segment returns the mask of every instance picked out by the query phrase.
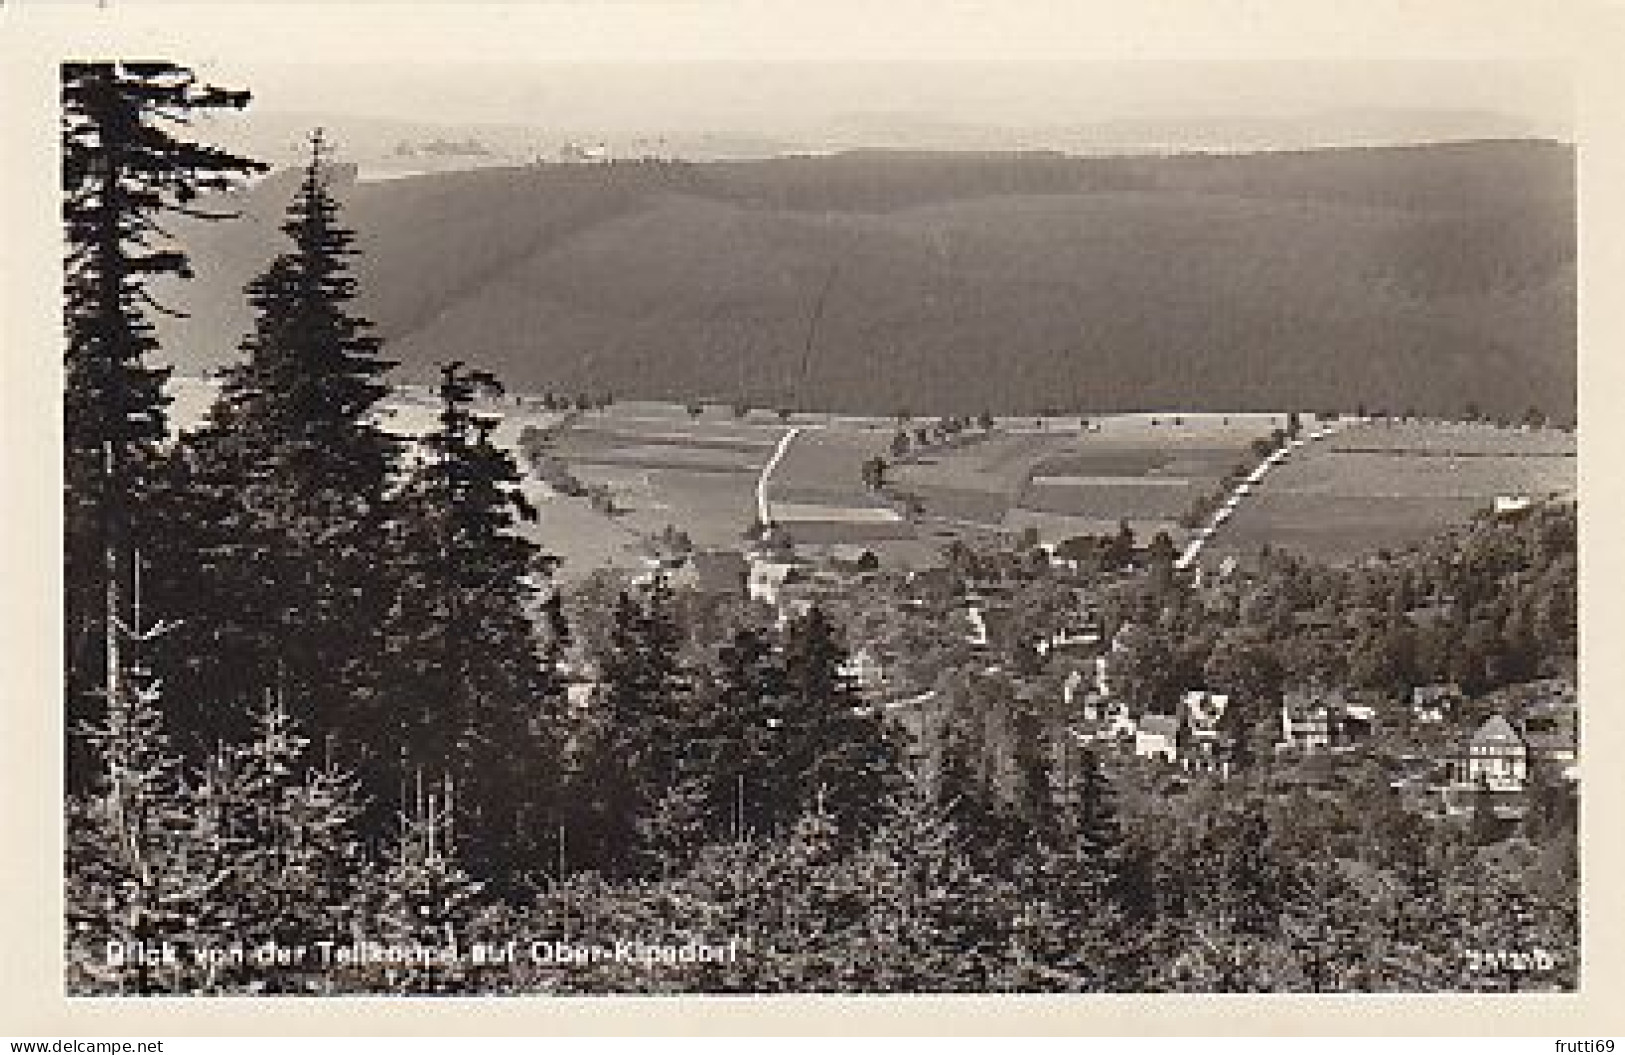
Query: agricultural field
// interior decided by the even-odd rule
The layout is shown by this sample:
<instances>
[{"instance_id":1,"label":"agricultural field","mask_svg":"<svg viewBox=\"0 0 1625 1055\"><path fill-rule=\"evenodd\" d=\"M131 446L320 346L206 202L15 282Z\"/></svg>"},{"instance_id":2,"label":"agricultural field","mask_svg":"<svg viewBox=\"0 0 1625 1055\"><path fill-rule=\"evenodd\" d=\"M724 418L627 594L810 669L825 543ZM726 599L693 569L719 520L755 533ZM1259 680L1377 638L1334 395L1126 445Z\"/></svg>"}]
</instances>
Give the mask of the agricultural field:
<instances>
[{"instance_id":1,"label":"agricultural field","mask_svg":"<svg viewBox=\"0 0 1625 1055\"><path fill-rule=\"evenodd\" d=\"M1067 432L1006 432L969 440L959 447L920 452L894 470L900 488L918 498L925 516L992 527L1000 525L1017 500L1034 466L1067 437Z\"/></svg>"},{"instance_id":2,"label":"agricultural field","mask_svg":"<svg viewBox=\"0 0 1625 1055\"><path fill-rule=\"evenodd\" d=\"M896 424L874 419L807 419L771 476L767 491L775 516L797 541L854 543L916 537L940 544L960 534L1036 528L1045 541L1115 529L1124 520L1147 534L1164 529L1181 536L1177 521L1199 495L1211 493L1225 473L1251 464L1249 444L1285 422L1282 415L1136 414L1094 418L1007 418L988 436L971 429L956 442L912 450L902 459L891 459L889 448ZM893 462L888 473L894 494L913 500L918 516L912 525L891 507L896 504L862 486L861 464L876 454Z\"/></svg>"},{"instance_id":3,"label":"agricultural field","mask_svg":"<svg viewBox=\"0 0 1625 1055\"><path fill-rule=\"evenodd\" d=\"M798 544L821 545L866 544L915 539L915 526L884 496L868 489L862 480L862 462L877 455L885 457L892 432L877 421L861 419L826 419L822 422L805 421L767 480L765 492L773 520Z\"/></svg>"},{"instance_id":4,"label":"agricultural field","mask_svg":"<svg viewBox=\"0 0 1625 1055\"><path fill-rule=\"evenodd\" d=\"M1347 560L1385 548L1402 548L1465 521L1500 495L1544 496L1571 491L1578 485L1575 435L1556 430L1521 431L1452 423L1366 424L1349 427L1317 444L1309 444L1267 477L1211 540L1203 560L1255 553L1262 544L1296 550L1326 560Z\"/></svg>"},{"instance_id":5,"label":"agricultural field","mask_svg":"<svg viewBox=\"0 0 1625 1055\"><path fill-rule=\"evenodd\" d=\"M544 552L561 559L558 574L564 581L578 581L596 569L605 567L632 570L642 566L642 538L634 527L620 519L605 517L584 500L557 495L539 481L529 478L522 487L527 498L538 511L538 520L518 525L518 534L536 543Z\"/></svg>"},{"instance_id":6,"label":"agricultural field","mask_svg":"<svg viewBox=\"0 0 1625 1055\"><path fill-rule=\"evenodd\" d=\"M560 495L539 481L527 478L523 492L539 513L538 521L520 525L519 532L562 560L561 576L575 580L603 566L634 568L640 565L644 539L670 525L683 529L700 546L736 546L755 513L756 477L786 427L774 420L736 420L729 411L712 409L694 418L681 406L638 403L579 416L576 426L563 430L554 450L584 484L605 484L613 498L614 514L606 517L584 498ZM403 437L422 435L437 427L438 405L433 393L417 386L394 389L380 406L379 421L386 430ZM557 427L563 415L545 410L532 398L510 396L481 402L477 411L500 419L492 439L519 457L519 435L528 427ZM172 431L192 429L202 423L218 389L214 381L176 376L170 383Z\"/></svg>"},{"instance_id":7,"label":"agricultural field","mask_svg":"<svg viewBox=\"0 0 1625 1055\"><path fill-rule=\"evenodd\" d=\"M568 579L605 563L621 565L625 560L603 560L606 536L625 536L618 548L637 552L641 539L657 534L669 525L685 532L697 546L737 548L756 514L756 483L786 426L763 416L736 417L725 408L712 407L696 415L679 406L636 402L579 415L548 448L582 483L606 487L614 507L611 516L592 509L586 499L552 495L541 508L544 522L554 507L580 507L555 516L555 532L543 532L539 541L564 558L562 573Z\"/></svg>"},{"instance_id":8,"label":"agricultural field","mask_svg":"<svg viewBox=\"0 0 1625 1055\"><path fill-rule=\"evenodd\" d=\"M1034 528L1044 542L1114 530L1125 520L1141 536L1164 530L1179 540L1185 533L1177 522L1199 496L1212 493L1225 473L1252 465L1249 444L1286 423L1284 414L1142 413L1078 419L1008 419L1000 425L1005 431L987 440L923 457L917 464L900 465L897 474L903 488L919 496L926 516L1013 531Z\"/></svg>"},{"instance_id":9,"label":"agricultural field","mask_svg":"<svg viewBox=\"0 0 1625 1055\"><path fill-rule=\"evenodd\" d=\"M891 431L844 424L810 425L803 426L768 481L767 496L775 511L775 520L781 516L780 507L812 506L864 509L887 505L884 498L868 490L863 483L860 467L867 458L887 455Z\"/></svg>"},{"instance_id":10,"label":"agricultural field","mask_svg":"<svg viewBox=\"0 0 1625 1055\"><path fill-rule=\"evenodd\" d=\"M1492 457L1537 458L1542 457L1573 458L1577 445L1575 433L1557 429L1502 429L1486 423L1424 422L1405 422L1385 424L1379 421L1344 430L1327 441L1330 450L1351 453L1387 453L1468 458Z\"/></svg>"},{"instance_id":11,"label":"agricultural field","mask_svg":"<svg viewBox=\"0 0 1625 1055\"><path fill-rule=\"evenodd\" d=\"M956 443L915 450L887 470L892 493L912 499L917 516L910 520L900 502L865 487L861 464L876 454L888 460L897 423L887 418L756 411L741 416L713 403L696 414L678 404L639 402L571 416L548 448L584 484L602 486L611 498L611 515L531 480L525 487L542 518L524 531L564 560L563 574L571 579L601 566L636 567L646 539L671 525L702 547L738 548L757 513L757 486L781 441L794 430L764 487L773 518L799 546L870 547L885 560L910 565L930 561L951 539L1035 530L1044 542L1111 531L1126 521L1141 539L1165 530L1181 545L1191 534L1177 522L1199 496L1212 495L1225 474L1254 465L1251 442L1286 424L1280 414L1148 413L1076 418L1005 418L989 436L971 430ZM1543 495L1576 487L1576 437L1560 430L1520 430L1447 423L1344 423L1323 439L1301 445L1247 495L1202 551L1203 562L1253 553L1265 542L1335 560L1402 546L1464 520L1502 494ZM562 418L524 396L483 404L480 411L500 417L495 440L514 451L525 427L558 427ZM380 414L383 426L404 437L433 429L437 411L432 392L414 388L393 391ZM171 384L173 423L182 429L200 424L213 397L214 383L177 377Z\"/></svg>"}]
</instances>

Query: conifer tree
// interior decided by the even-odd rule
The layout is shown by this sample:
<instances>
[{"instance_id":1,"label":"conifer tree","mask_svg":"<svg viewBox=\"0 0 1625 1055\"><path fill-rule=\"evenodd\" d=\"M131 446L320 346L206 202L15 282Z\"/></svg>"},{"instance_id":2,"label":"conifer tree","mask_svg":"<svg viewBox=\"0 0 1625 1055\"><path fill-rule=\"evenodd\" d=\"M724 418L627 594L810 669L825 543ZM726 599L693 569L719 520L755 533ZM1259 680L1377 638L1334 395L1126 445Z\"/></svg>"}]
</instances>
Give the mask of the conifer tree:
<instances>
[{"instance_id":1,"label":"conifer tree","mask_svg":"<svg viewBox=\"0 0 1625 1055\"><path fill-rule=\"evenodd\" d=\"M390 558L397 593L386 623L387 674L376 732L391 747L399 778L421 768L450 775L461 789L463 848L471 867L493 879L525 861L535 851L556 770L548 738L557 722L552 705L558 689L545 668L532 616L537 580L549 568L537 545L513 532L518 523L538 515L519 490L520 474L512 456L491 442L495 420L471 411L476 392L502 392L496 378L453 361L442 368L440 427L423 440L424 452L399 497Z\"/></svg>"},{"instance_id":2,"label":"conifer tree","mask_svg":"<svg viewBox=\"0 0 1625 1055\"><path fill-rule=\"evenodd\" d=\"M366 932L384 945L427 950L421 958L383 964L363 975L360 987L400 993L466 993L470 980L469 949L474 942L491 940L497 912L485 893L485 884L471 877L460 860L456 827L457 805L454 783L447 781L436 790L425 791L419 782L411 804L399 814L398 833L386 849L383 865L372 878Z\"/></svg>"},{"instance_id":3,"label":"conifer tree","mask_svg":"<svg viewBox=\"0 0 1625 1055\"><path fill-rule=\"evenodd\" d=\"M667 877L688 867L713 835L714 817L711 789L702 777L684 775L663 792L646 815L634 820L642 855L657 873Z\"/></svg>"},{"instance_id":4,"label":"conifer tree","mask_svg":"<svg viewBox=\"0 0 1625 1055\"><path fill-rule=\"evenodd\" d=\"M870 828L887 793L896 787L901 771L900 755L880 716L865 705L841 669L847 657L834 625L820 607L814 606L787 626L784 633L784 665L785 687L780 756L795 781L795 809L805 810L817 799L823 802L844 832Z\"/></svg>"},{"instance_id":5,"label":"conifer tree","mask_svg":"<svg viewBox=\"0 0 1625 1055\"><path fill-rule=\"evenodd\" d=\"M738 627L719 650L711 678L701 699L686 765L707 782L711 831L718 836L737 840L753 833L767 835L790 818L783 812L792 796L785 790L785 772L777 752L782 734L785 678L782 660L770 639L757 628L749 625Z\"/></svg>"},{"instance_id":6,"label":"conifer tree","mask_svg":"<svg viewBox=\"0 0 1625 1055\"><path fill-rule=\"evenodd\" d=\"M869 890L867 932L873 950L867 958L876 990L905 992L940 991L978 992L1019 987L1023 978L1013 965L1018 892L1010 882L977 866L966 848L968 837L954 822L947 809L920 786L902 788L884 800L882 818L857 856L858 887Z\"/></svg>"},{"instance_id":7,"label":"conifer tree","mask_svg":"<svg viewBox=\"0 0 1625 1055\"><path fill-rule=\"evenodd\" d=\"M355 780L330 764L320 766L310 756L310 744L280 701L271 698L252 715L253 735L241 744L221 746L190 791L198 865L225 878L214 896L214 914L220 931L252 949L271 941L283 947L311 946L316 940L349 938L361 924L363 878L370 866L357 828L364 808ZM331 978L315 964L300 965L306 970L267 970L253 965L226 963L203 979L204 988L310 992L327 990Z\"/></svg>"},{"instance_id":8,"label":"conifer tree","mask_svg":"<svg viewBox=\"0 0 1625 1055\"><path fill-rule=\"evenodd\" d=\"M293 244L246 288L256 323L242 346L245 359L223 372L220 392L205 428L188 440L177 471L195 514L190 562L174 556L165 609L182 613L193 632L177 636L176 652L198 658L184 669L189 729L205 744L222 735L202 701L209 696L246 709L268 689L281 691L311 734L349 752L365 741L377 695L377 639L390 593L382 554L395 447L372 420L385 388L379 378L390 366L367 322L349 310L357 288L350 270L354 235L339 222L337 205L329 189L327 148L319 133L282 230Z\"/></svg>"},{"instance_id":9,"label":"conifer tree","mask_svg":"<svg viewBox=\"0 0 1625 1055\"><path fill-rule=\"evenodd\" d=\"M163 386L169 372L146 361L158 344L147 312L165 310L149 292L154 279L190 277L189 259L163 232L159 219L167 215L225 218L196 207L201 195L230 188L238 178L264 168L258 163L194 141L184 133L189 114L244 107L249 94L204 85L187 68L164 62L68 62L62 66L63 215L66 231L65 285L66 335L64 416L66 684L68 728L95 717L120 691L119 636L107 630L114 621L127 620L130 538L143 519L141 464L151 446L167 434ZM89 761L69 738L69 787L85 788Z\"/></svg>"},{"instance_id":10,"label":"conifer tree","mask_svg":"<svg viewBox=\"0 0 1625 1055\"><path fill-rule=\"evenodd\" d=\"M213 913L228 871L209 867L193 852L196 817L186 795L183 766L164 729L160 684L136 667L100 722L78 730L90 743L99 768L91 790L68 801L65 920L68 930L68 987L73 993L134 993L185 992L192 987L189 952L215 937Z\"/></svg>"},{"instance_id":11,"label":"conifer tree","mask_svg":"<svg viewBox=\"0 0 1625 1055\"><path fill-rule=\"evenodd\" d=\"M572 777L570 793L577 837L571 839L588 865L618 870L630 869L640 859L637 820L649 817L664 794L675 785L684 748L681 732L691 690L689 674L678 656L683 637L676 616L674 595L662 576L643 587L619 593L608 638L598 659L604 687Z\"/></svg>"},{"instance_id":12,"label":"conifer tree","mask_svg":"<svg viewBox=\"0 0 1625 1055\"><path fill-rule=\"evenodd\" d=\"M1283 900L1281 926L1285 940L1295 952L1303 988L1318 993L1372 988L1365 962L1373 944L1361 919L1363 907L1336 859L1310 858L1293 862L1289 871Z\"/></svg>"},{"instance_id":13,"label":"conifer tree","mask_svg":"<svg viewBox=\"0 0 1625 1055\"><path fill-rule=\"evenodd\" d=\"M1035 932L1029 945L1037 960L1077 986L1090 991L1135 989L1140 980L1144 947L1132 937L1126 900L1127 849L1116 809L1114 790L1094 750L1064 749L1056 815L1053 832L1039 844L1032 858L1031 891L1043 902L1046 925Z\"/></svg>"}]
</instances>

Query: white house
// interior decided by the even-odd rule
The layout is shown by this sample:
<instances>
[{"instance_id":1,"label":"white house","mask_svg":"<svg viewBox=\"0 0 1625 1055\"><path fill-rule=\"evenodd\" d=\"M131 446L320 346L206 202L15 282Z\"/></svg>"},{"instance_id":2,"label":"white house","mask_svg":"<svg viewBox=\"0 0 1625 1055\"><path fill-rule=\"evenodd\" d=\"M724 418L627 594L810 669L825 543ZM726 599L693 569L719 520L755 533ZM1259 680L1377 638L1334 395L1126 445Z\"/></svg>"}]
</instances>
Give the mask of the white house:
<instances>
[{"instance_id":1,"label":"white house","mask_svg":"<svg viewBox=\"0 0 1625 1055\"><path fill-rule=\"evenodd\" d=\"M1228 707L1229 695L1197 689L1184 692L1182 699L1182 708L1189 719L1193 735L1199 736L1216 735L1219 723Z\"/></svg>"},{"instance_id":2,"label":"white house","mask_svg":"<svg viewBox=\"0 0 1625 1055\"><path fill-rule=\"evenodd\" d=\"M966 637L967 643L976 646L987 646L990 642L990 638L987 625L981 608L972 604L965 609L965 614L971 628Z\"/></svg>"},{"instance_id":3,"label":"white house","mask_svg":"<svg viewBox=\"0 0 1625 1055\"><path fill-rule=\"evenodd\" d=\"M1180 723L1177 716L1148 714L1141 717L1135 732L1135 754L1140 757L1161 759L1168 762L1177 762L1179 755L1179 740Z\"/></svg>"},{"instance_id":4,"label":"white house","mask_svg":"<svg viewBox=\"0 0 1625 1055\"><path fill-rule=\"evenodd\" d=\"M874 651L865 645L852 654L839 668L839 673L850 679L862 690L877 690L885 685L885 671Z\"/></svg>"},{"instance_id":5,"label":"white house","mask_svg":"<svg viewBox=\"0 0 1625 1055\"><path fill-rule=\"evenodd\" d=\"M803 563L796 561L753 559L750 564L747 585L748 595L753 599L777 606L781 588L802 574Z\"/></svg>"},{"instance_id":6,"label":"white house","mask_svg":"<svg viewBox=\"0 0 1625 1055\"><path fill-rule=\"evenodd\" d=\"M1105 703L1101 717L1104 724L1103 736L1114 739L1137 736L1138 724L1130 714L1127 702L1123 700L1113 700Z\"/></svg>"},{"instance_id":7,"label":"white house","mask_svg":"<svg viewBox=\"0 0 1625 1055\"><path fill-rule=\"evenodd\" d=\"M1496 714L1485 721L1474 734L1468 744L1464 778L1470 783L1485 782L1492 791L1521 791L1528 778L1528 749L1524 739L1504 716Z\"/></svg>"},{"instance_id":8,"label":"white house","mask_svg":"<svg viewBox=\"0 0 1625 1055\"><path fill-rule=\"evenodd\" d=\"M1062 686L1063 703L1066 713L1071 714L1081 706L1084 710L1083 717L1094 719L1093 709L1087 702L1089 680L1082 669L1075 668L1069 672Z\"/></svg>"}]
</instances>

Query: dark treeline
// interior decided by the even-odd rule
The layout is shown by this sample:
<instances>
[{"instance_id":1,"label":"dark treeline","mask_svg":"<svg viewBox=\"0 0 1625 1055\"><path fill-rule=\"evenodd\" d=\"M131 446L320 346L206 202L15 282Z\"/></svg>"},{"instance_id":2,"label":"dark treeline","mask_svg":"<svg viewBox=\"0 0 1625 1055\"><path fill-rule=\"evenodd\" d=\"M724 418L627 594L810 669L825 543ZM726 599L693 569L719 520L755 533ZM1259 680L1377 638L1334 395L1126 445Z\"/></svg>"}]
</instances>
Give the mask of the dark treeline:
<instances>
[{"instance_id":1,"label":"dark treeline","mask_svg":"<svg viewBox=\"0 0 1625 1055\"><path fill-rule=\"evenodd\" d=\"M410 440L385 435L373 421L392 363L356 308L355 244L328 186L328 154L319 134L283 217L283 246L246 288L255 317L203 426L169 437L161 372L148 366L152 279L189 273L188 259L159 234L163 219L258 165L181 138L186 114L247 102L167 63L86 63L63 68L67 271L67 935L70 990L98 992L495 992L645 990L1271 990L1512 988L1521 976L1471 969L1463 949L1576 948L1572 877L1527 860L1536 845L1426 825L1380 796L1349 810L1280 803L1259 785L1199 780L1171 804L1153 773L1078 745L1055 710L967 667L946 674L931 720L910 727L852 685L842 623L817 605L783 622L743 601L710 602L664 583L593 583L568 596L552 583L553 559L511 529L536 514L519 493L519 469L473 406L499 379L459 360L440 364L438 424ZM1235 622L1270 627L1307 600L1342 608L1362 589L1387 634L1413 599L1449 596L1465 636L1561 650L1546 631L1573 619L1512 570L1534 545L1562 552L1561 524L1548 535L1469 534L1462 577L1433 581L1427 561L1357 580L1282 559L1268 573L1285 600L1237 597ZM628 939L734 945L738 955L682 970L612 957L568 968L471 956L477 942L533 948ZM1108 616L1167 636L1198 623L1165 543L1150 574ZM444 960L385 964L330 963L317 949L365 941L460 953ZM304 946L304 958L278 966L206 955L232 946ZM1510 658L1486 640L1462 677L1509 678ZM1131 565L1132 542L1102 540L1102 569ZM1531 837L1562 826L1561 802L1526 821ZM1412 666L1368 679L1435 676L1420 642ZM178 952L119 963L108 946ZM1148 652L1140 677L1186 668ZM590 672L583 697L566 692L565 670ZM1572 956L1554 977L1572 986Z\"/></svg>"}]
</instances>

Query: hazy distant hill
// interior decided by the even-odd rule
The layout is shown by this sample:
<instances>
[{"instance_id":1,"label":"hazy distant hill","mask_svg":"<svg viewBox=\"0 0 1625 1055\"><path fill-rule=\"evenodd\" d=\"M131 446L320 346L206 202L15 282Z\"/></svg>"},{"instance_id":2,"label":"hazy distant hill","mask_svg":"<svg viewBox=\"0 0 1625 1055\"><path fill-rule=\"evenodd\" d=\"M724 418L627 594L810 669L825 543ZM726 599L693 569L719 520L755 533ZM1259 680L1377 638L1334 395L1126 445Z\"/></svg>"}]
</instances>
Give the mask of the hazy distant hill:
<instances>
[{"instance_id":1,"label":"hazy distant hill","mask_svg":"<svg viewBox=\"0 0 1625 1055\"><path fill-rule=\"evenodd\" d=\"M1458 413L1467 402L1514 414L1533 402L1567 418L1575 402L1573 148L1540 140L1242 155L1082 159L1049 154L855 152L830 156L680 165L584 165L489 169L345 186L346 220L362 232L364 304L410 380L450 357L480 361L521 389L600 390L641 397L716 396L876 411L1070 408L1352 406ZM178 363L191 369L227 361L247 321L239 288L281 243L275 226L292 184L286 172L265 181L244 200L245 219L186 231L201 278L167 297L193 311L191 321L164 324Z\"/></svg>"}]
</instances>

